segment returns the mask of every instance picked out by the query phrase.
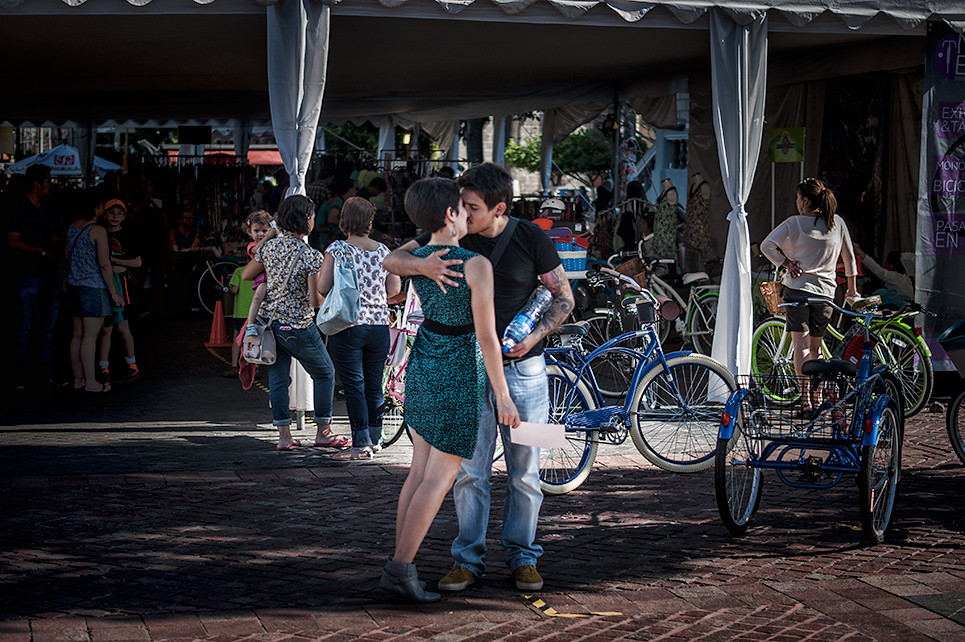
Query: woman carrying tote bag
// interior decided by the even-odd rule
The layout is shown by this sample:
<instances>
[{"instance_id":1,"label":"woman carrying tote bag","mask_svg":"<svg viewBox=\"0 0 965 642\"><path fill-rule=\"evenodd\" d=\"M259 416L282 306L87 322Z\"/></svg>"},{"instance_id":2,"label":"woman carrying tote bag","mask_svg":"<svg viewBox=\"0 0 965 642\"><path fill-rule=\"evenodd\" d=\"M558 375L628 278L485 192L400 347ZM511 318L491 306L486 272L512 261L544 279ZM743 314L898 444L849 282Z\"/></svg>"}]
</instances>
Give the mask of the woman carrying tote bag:
<instances>
[{"instance_id":1,"label":"woman carrying tote bag","mask_svg":"<svg viewBox=\"0 0 965 642\"><path fill-rule=\"evenodd\" d=\"M352 448L333 454L330 458L340 461L371 459L380 446L384 400L382 385L383 370L389 347L389 318L387 301L401 292L401 281L398 276L389 274L382 266L382 261L390 252L386 246L370 238L375 215L375 206L369 201L359 197L349 197L341 208L339 227L347 238L332 244L325 253L319 280L319 292L327 297L334 283L335 262L334 251L351 253L359 290L359 312L357 320L349 327L329 336L328 345L343 386L352 433Z\"/></svg>"},{"instance_id":2,"label":"woman carrying tote bag","mask_svg":"<svg viewBox=\"0 0 965 642\"><path fill-rule=\"evenodd\" d=\"M289 451L302 445L292 437L289 392L291 359L296 359L313 379L315 414L317 429L314 446L342 447L348 445L348 439L333 434L331 428L334 387L334 367L314 322L314 312L318 299L317 282L322 263L322 254L311 248L301 239L313 229L315 212L314 204L306 196L296 195L285 199L279 207L276 223L280 230L279 235L264 242L242 273L243 280L252 280L263 271L267 274L267 293L259 314L260 318L272 318L271 329L275 337L277 354L275 362L268 367L272 420L279 432L278 451Z\"/></svg>"}]
</instances>

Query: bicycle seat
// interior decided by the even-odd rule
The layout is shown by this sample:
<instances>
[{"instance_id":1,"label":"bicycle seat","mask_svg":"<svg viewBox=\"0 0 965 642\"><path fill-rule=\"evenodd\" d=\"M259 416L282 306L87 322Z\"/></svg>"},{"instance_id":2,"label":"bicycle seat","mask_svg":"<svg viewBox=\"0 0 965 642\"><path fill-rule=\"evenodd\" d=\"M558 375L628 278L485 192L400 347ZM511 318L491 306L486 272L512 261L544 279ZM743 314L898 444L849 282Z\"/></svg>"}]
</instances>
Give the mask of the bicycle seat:
<instances>
[{"instance_id":1,"label":"bicycle seat","mask_svg":"<svg viewBox=\"0 0 965 642\"><path fill-rule=\"evenodd\" d=\"M587 331L585 325L575 324L563 324L556 331L562 336L579 336L581 337L586 336Z\"/></svg>"},{"instance_id":2,"label":"bicycle seat","mask_svg":"<svg viewBox=\"0 0 965 642\"><path fill-rule=\"evenodd\" d=\"M855 365L848 361L836 359L816 359L806 361L802 366L802 374L807 375L832 374L843 374L850 377L856 376L857 370Z\"/></svg>"},{"instance_id":3,"label":"bicycle seat","mask_svg":"<svg viewBox=\"0 0 965 642\"><path fill-rule=\"evenodd\" d=\"M709 280L709 275L705 272L695 272L693 273L688 273L683 275L682 280L683 285L692 285L690 284L704 281Z\"/></svg>"}]
</instances>

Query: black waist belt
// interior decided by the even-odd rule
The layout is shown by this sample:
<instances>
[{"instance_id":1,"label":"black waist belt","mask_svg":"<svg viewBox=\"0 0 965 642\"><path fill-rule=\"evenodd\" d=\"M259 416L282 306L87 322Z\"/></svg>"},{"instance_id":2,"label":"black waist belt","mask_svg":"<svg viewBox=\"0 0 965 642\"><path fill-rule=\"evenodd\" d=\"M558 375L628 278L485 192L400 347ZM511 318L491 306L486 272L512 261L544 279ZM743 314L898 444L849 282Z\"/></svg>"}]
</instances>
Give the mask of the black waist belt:
<instances>
[{"instance_id":1,"label":"black waist belt","mask_svg":"<svg viewBox=\"0 0 965 642\"><path fill-rule=\"evenodd\" d=\"M426 329L437 334L452 336L456 336L474 333L474 324L470 323L456 326L440 323L426 317L421 325Z\"/></svg>"}]
</instances>

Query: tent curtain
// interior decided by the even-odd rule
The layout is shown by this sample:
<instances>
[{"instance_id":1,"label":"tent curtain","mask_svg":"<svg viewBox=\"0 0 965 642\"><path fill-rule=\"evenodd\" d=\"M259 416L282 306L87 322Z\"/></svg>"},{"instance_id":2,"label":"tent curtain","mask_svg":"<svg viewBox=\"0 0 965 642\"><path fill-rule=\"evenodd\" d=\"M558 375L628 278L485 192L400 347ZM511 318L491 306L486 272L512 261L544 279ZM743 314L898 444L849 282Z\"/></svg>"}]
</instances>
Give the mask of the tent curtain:
<instances>
[{"instance_id":1,"label":"tent curtain","mask_svg":"<svg viewBox=\"0 0 965 642\"><path fill-rule=\"evenodd\" d=\"M750 369L750 353L753 325L753 310L751 293L750 244L745 205L751 189L763 136L767 56L767 18L764 12L745 25L741 25L719 8L711 11L711 61L714 121L722 179L731 209L728 218L729 224L712 352L712 356L736 373L748 373Z\"/></svg>"},{"instance_id":2,"label":"tent curtain","mask_svg":"<svg viewBox=\"0 0 965 642\"><path fill-rule=\"evenodd\" d=\"M234 149L236 157L243 158L247 158L250 145L251 131L252 127L250 119L231 119Z\"/></svg>"},{"instance_id":3,"label":"tent curtain","mask_svg":"<svg viewBox=\"0 0 965 642\"><path fill-rule=\"evenodd\" d=\"M330 8L313 0L282 0L267 8L267 38L269 102L275 138L286 170L290 177L290 184L285 195L305 194L305 180L313 149L317 124L320 116L326 77L329 42Z\"/></svg>"}]
</instances>

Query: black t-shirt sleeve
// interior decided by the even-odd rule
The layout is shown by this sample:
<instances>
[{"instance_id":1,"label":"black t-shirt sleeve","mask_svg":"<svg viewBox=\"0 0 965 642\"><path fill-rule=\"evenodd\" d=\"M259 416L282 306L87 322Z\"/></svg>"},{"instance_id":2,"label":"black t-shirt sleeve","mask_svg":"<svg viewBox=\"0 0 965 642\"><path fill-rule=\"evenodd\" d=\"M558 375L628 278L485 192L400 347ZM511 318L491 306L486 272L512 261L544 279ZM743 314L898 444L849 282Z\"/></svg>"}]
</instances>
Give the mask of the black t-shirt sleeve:
<instances>
[{"instance_id":1,"label":"black t-shirt sleeve","mask_svg":"<svg viewBox=\"0 0 965 642\"><path fill-rule=\"evenodd\" d=\"M431 238L431 233L425 232L412 239L421 247L426 246L429 242Z\"/></svg>"},{"instance_id":2,"label":"black t-shirt sleeve","mask_svg":"<svg viewBox=\"0 0 965 642\"><path fill-rule=\"evenodd\" d=\"M521 221L520 224L526 235L526 245L533 248L534 262L537 274L541 275L550 272L562 263L553 241L541 228L527 221Z\"/></svg>"}]
</instances>

